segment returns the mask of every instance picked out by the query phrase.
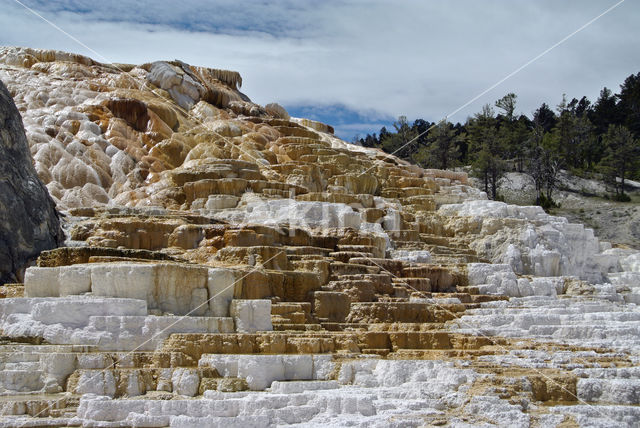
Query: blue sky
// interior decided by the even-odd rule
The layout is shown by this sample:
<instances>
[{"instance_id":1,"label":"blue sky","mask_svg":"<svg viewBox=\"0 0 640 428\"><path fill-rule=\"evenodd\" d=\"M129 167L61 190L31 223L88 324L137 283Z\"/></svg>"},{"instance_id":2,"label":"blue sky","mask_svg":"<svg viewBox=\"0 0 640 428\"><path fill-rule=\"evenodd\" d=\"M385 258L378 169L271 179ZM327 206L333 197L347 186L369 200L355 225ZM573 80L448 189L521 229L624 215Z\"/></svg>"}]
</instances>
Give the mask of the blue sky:
<instances>
[{"instance_id":1,"label":"blue sky","mask_svg":"<svg viewBox=\"0 0 640 428\"><path fill-rule=\"evenodd\" d=\"M368 133L376 132L384 126L389 127L394 121L396 117L389 115L383 115L373 111L357 111L349 108L342 104L322 105L318 106L310 104L297 105L293 104L286 107L291 116L309 118L326 123L331 123L335 130L335 134L348 141L352 141L353 138L357 136L363 137Z\"/></svg>"},{"instance_id":2,"label":"blue sky","mask_svg":"<svg viewBox=\"0 0 640 428\"><path fill-rule=\"evenodd\" d=\"M304 116L334 125L338 135L349 141L356 134L375 132L401 115L435 121L452 112L617 2L601 0L544 0L533 2L505 0L394 1L328 0L320 2L301 0L275 1L156 1L20 0L91 48L91 52L23 8L14 0L3 0L0 16L0 45L15 45L66 50L90 56L100 61L139 63L163 59L180 59L191 64L237 70L243 75L243 91L256 103L279 102L295 116ZM543 102L556 106L565 92L569 98L586 95L594 101L603 85L616 91L625 77L640 70L639 30L640 2L627 0L611 12L450 117L453 122L462 121L510 91L518 95L517 111L529 114Z\"/></svg>"}]
</instances>

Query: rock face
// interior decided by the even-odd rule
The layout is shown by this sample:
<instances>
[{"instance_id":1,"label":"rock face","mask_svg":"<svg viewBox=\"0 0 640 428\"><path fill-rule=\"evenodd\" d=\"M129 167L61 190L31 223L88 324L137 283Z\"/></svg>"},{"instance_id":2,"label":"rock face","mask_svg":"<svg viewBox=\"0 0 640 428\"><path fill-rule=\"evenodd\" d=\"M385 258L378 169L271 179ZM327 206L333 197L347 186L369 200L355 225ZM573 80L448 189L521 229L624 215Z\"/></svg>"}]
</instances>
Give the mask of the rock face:
<instances>
[{"instance_id":1,"label":"rock face","mask_svg":"<svg viewBox=\"0 0 640 428\"><path fill-rule=\"evenodd\" d=\"M350 145L336 138L327 124L291 117L275 103L262 108L238 91L242 81L238 73L192 66L175 60L140 65L102 64L78 55L23 48L0 48L0 78L7 82L23 115L37 173L68 220L68 246L43 252L21 283L0 288L0 426L160 426L187 427L302 426L638 426L640 405L640 252L599 241L589 229L538 209L490 201L459 172L422 169L377 150Z\"/></svg>"},{"instance_id":2,"label":"rock face","mask_svg":"<svg viewBox=\"0 0 640 428\"><path fill-rule=\"evenodd\" d=\"M56 247L62 241L63 237L54 203L38 177L32 161L20 114L17 109L9 92L0 80L0 170L3 174L0 178L0 283L15 282L22 278L25 266L36 258L41 251Z\"/></svg>"}]
</instances>

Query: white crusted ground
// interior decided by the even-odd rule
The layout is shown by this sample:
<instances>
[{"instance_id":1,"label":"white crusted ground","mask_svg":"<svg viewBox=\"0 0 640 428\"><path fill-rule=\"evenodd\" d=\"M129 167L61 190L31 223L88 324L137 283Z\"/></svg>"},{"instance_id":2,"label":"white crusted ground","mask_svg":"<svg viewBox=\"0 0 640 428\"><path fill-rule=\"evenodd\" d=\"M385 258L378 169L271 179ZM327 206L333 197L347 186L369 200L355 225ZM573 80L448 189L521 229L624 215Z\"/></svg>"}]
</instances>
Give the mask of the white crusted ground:
<instances>
[{"instance_id":1,"label":"white crusted ground","mask_svg":"<svg viewBox=\"0 0 640 428\"><path fill-rule=\"evenodd\" d=\"M161 369L154 391L146 391L143 372L126 350L155 351L171 332L251 332L271 329L270 301L232 301L236 273L229 269L197 268L167 263L91 264L57 268L29 268L25 280L26 299L0 299L0 333L13 339L44 338L49 345L3 345L0 360L0 427L39 425L216 427L284 425L317 426L430 426L448 422L450 426L559 426L570 414L582 427L638 426L640 412L640 252L616 249L598 240L590 229L544 213L539 207L521 207L486 200L485 194L451 181L457 174L439 172L438 216L452 219L446 227L470 240L470 247L493 264L469 264L468 283L482 293L508 295L512 300L484 303L448 325L449 331L605 348L598 356L628 359L630 367L593 367L574 361L594 357L597 352L523 349L479 357L482 361L508 368L556 368L576 374L579 405L539 408L525 400L514 404L499 397L500 390L478 392L471 387L488 375L472 369L468 361L386 360L378 357L336 358L326 355L202 355L196 368ZM110 99L78 78L89 69L63 59L45 66L57 79L37 70L18 67L12 61L14 48L0 50L4 64L0 77L10 88L22 113L36 169L60 208L118 203L118 195L142 185L135 172L135 160L104 137L128 137L129 126L115 120L106 134L80 110ZM385 236L389 258L427 264L432 254L423 250L408 251L391 249L387 231L402 229L397 207L389 198L361 195L360 206L387 210L380 223L368 223L347 204L278 200L264 202L247 193L241 198L225 194L202 201L202 212L233 223L284 224L308 228L349 227ZM16 395L54 394L65 390L67 377L76 371L80 374L74 392L82 396L77 414L37 420L13 416L30 411ZM166 63L156 63L149 73L136 67L130 75L159 84L178 104L198 114L203 87L188 76L179 77ZM205 391L203 398L195 399L205 369L215 369L230 380L244 379L251 392ZM337 148L362 151L376 157L379 152L352 146L323 132L319 137ZM105 83L135 88L134 82L111 83L119 75L106 71ZM179 396L171 400L151 399L153 394L170 391ZM531 389L526 377L514 377L512 383ZM117 365L127 373L117 380L112 369ZM129 399L112 399L121 387ZM460 300L433 299L428 302L454 303ZM295 120L313 128L311 121Z\"/></svg>"},{"instance_id":2,"label":"white crusted ground","mask_svg":"<svg viewBox=\"0 0 640 428\"><path fill-rule=\"evenodd\" d=\"M13 338L34 337L41 337L52 344L90 345L102 350L154 350L172 333L191 332L195 333L218 332L234 332L234 318L226 317L187 317L166 315L162 316L148 315L145 300L72 296L53 300L48 298L17 298L0 300L0 327L4 336Z\"/></svg>"},{"instance_id":3,"label":"white crusted ground","mask_svg":"<svg viewBox=\"0 0 640 428\"><path fill-rule=\"evenodd\" d=\"M145 399L113 400L106 397L87 394L81 399L77 417L61 419L60 422L106 427L136 426L209 427L238 427L278 425L323 426L368 426L417 427L449 421L449 426L556 426L562 422L565 414L571 414L584 426L602 427L619 426L633 426L640 416L640 407L623 406L632 403L637 404L637 383L629 387L622 387L620 381L604 383L606 371L600 371L598 379L590 379L579 384L579 395L586 398L616 398L617 405L603 405L596 407L581 405L552 407L533 418L531 412L538 409L531 403L512 404L495 396L469 394L472 383L484 376L470 369L455 368L453 362L381 360L377 358L363 358L342 363L337 381L314 380L306 381L275 381L267 391L226 393L208 390L202 399L149 400ZM592 392L598 383L606 385L600 395ZM3 426L10 426L21 419L5 419ZM526 387L525 379L513 379ZM608 372L609 378L615 378L618 373ZM261 373L256 365L252 370L256 373Z\"/></svg>"},{"instance_id":4,"label":"white crusted ground","mask_svg":"<svg viewBox=\"0 0 640 428\"><path fill-rule=\"evenodd\" d=\"M325 355L202 355L198 369L171 369L157 388L186 396L168 401L144 398L139 374L129 376L127 394L132 398L115 400L116 378L101 370L109 366L104 356L78 359L64 348L65 344L92 345L92 350L128 350L151 338L141 349L155 350L171 332L253 331L270 329L270 301L232 301L228 295L198 315L181 318L166 312L186 313L234 281L235 275L223 269L192 269L170 264L123 264L115 271L96 264L57 268L30 268L25 282L28 296L58 296L0 300L0 327L4 335L16 337L44 337L51 345L42 345L39 353L28 354L18 345L1 358L0 394L60 392L63 380L77 369L81 374L75 392L83 394L76 417L60 417L58 423L91 426L256 426L294 424L309 426L420 426L448 421L451 426L558 426L569 415L582 426L634 426L640 418L640 313L635 303L639 295L640 256L635 251L610 249L587 231L533 209L477 201L441 208L441 214L453 211L479 217L484 232L478 235L475 246L485 245L503 264L468 264L469 284L484 293L512 295L509 301L487 302L449 324L452 331L476 335L499 336L611 349L598 355L631 359L631 367L600 368L570 362L595 356L595 351L564 351L518 350L480 357L482 361L507 367L562 369L576 374L579 405L539 408L527 400L514 404L493 394L480 396L471 386L484 376L460 361L387 360L373 357L344 360ZM200 369L214 368L224 377L244 379L251 391L235 392L206 391L202 399L193 400L201 380ZM398 259L425 262L431 257L427 251L391 251L388 255ZM492 224L508 218L517 220L513 227L491 234ZM5 414L22 413L11 400L0 407ZM14 426L23 420L6 415L0 426ZM526 390L528 380L524 377L512 379ZM256 220L269 218L270 210L257 214ZM307 220L311 222L319 216L312 209ZM54 361L46 356L56 352Z\"/></svg>"},{"instance_id":5,"label":"white crusted ground","mask_svg":"<svg viewBox=\"0 0 640 428\"><path fill-rule=\"evenodd\" d=\"M536 338L581 346L610 348L640 354L640 311L636 305L609 301L601 298L532 296L525 298L513 298L509 301L492 302L483 304L481 308L469 310L459 319L454 322L457 331L475 334L496 335L521 338Z\"/></svg>"},{"instance_id":6,"label":"white crusted ground","mask_svg":"<svg viewBox=\"0 0 640 428\"><path fill-rule=\"evenodd\" d=\"M510 265L516 273L546 277L551 276L578 276L593 282L603 281L603 273L609 272L610 263L615 263L606 251L612 247L607 243L602 243L594 236L593 231L580 224L569 223L565 218L550 216L537 206L516 206L494 201L474 200L459 204L445 205L438 210L441 215L455 215L475 218L479 225L479 231L472 235L471 247L494 263L505 263Z\"/></svg>"},{"instance_id":7,"label":"white crusted ground","mask_svg":"<svg viewBox=\"0 0 640 428\"><path fill-rule=\"evenodd\" d=\"M136 263L106 264L94 263L50 268L30 267L25 276L25 294L30 297L0 300L0 329L5 337L40 337L53 344L90 345L102 350L155 350L171 333L250 332L271 330L271 302L267 300L233 300L236 276L233 270L217 268L199 268L169 263Z\"/></svg>"},{"instance_id":8,"label":"white crusted ground","mask_svg":"<svg viewBox=\"0 0 640 428\"><path fill-rule=\"evenodd\" d=\"M400 217L393 205L383 198L364 195L360 205L365 207L385 209L390 212L377 223L370 223L363 220L361 213L344 203L316 202L299 201L291 199L268 200L246 192L238 203L229 208L219 199L209 199L201 213L236 225L262 224L272 226L284 225L309 229L350 228L379 235L385 239L387 246L380 251L391 249L389 237L387 231L400 229ZM222 206L228 209L218 209Z\"/></svg>"},{"instance_id":9,"label":"white crusted ground","mask_svg":"<svg viewBox=\"0 0 640 428\"><path fill-rule=\"evenodd\" d=\"M526 207L485 200L473 200L458 204L442 206L438 212L443 215L459 215L472 218L478 230L468 235L471 240L470 246L493 263L491 264L469 264L469 281L483 293L522 297L536 295L556 296L568 292L569 283L581 280L587 282L581 286L584 293L595 294L614 301L625 301L629 303L640 303L640 253L635 250L612 248L608 242L600 242L594 235L592 230L580 224L569 223L566 218L547 215L539 206Z\"/></svg>"}]
</instances>

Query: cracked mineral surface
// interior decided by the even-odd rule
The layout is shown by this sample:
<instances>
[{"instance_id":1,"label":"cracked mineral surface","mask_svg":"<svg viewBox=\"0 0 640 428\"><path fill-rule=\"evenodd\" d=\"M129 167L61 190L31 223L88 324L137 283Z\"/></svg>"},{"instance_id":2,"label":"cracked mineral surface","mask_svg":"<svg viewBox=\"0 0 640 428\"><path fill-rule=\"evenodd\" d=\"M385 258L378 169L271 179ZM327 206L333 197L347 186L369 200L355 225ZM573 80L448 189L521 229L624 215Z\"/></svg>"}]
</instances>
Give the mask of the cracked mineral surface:
<instances>
[{"instance_id":1,"label":"cracked mineral surface","mask_svg":"<svg viewBox=\"0 0 640 428\"><path fill-rule=\"evenodd\" d=\"M545 213L542 209L494 202L468 184L465 173L422 169L382 152L349 144L335 137L329 125L289 116L280 105L259 106L238 90L243 81L237 72L192 66L179 61L160 61L141 65L103 64L82 56L63 52L0 47L0 75L21 114L35 170L60 212L66 240L61 247L41 253L36 265L27 268L22 282L0 286L0 426L174 427L319 426L483 426L582 427L638 426L640 412L640 252L598 241L591 229Z\"/></svg>"}]
</instances>

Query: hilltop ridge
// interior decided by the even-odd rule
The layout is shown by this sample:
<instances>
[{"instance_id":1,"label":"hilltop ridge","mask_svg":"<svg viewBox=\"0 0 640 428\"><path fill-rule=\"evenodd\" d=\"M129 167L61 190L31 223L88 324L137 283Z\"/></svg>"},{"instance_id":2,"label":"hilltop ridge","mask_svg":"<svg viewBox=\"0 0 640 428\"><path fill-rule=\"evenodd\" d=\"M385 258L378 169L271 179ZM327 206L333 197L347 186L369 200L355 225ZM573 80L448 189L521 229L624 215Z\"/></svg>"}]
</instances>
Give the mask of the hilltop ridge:
<instances>
[{"instance_id":1,"label":"hilltop ridge","mask_svg":"<svg viewBox=\"0 0 640 428\"><path fill-rule=\"evenodd\" d=\"M460 172L420 168L379 150L349 144L334 136L330 125L291 116L278 104L259 105L239 91L243 80L237 72L196 67L176 60L135 65L102 64L84 56L26 48L0 47L0 74L22 116L35 169L62 215L66 238L63 246L41 253L36 266L27 268L22 284L5 284L0 291L0 392L4 397L0 426L264 426L287 425L417 426L428 425L632 426L640 417L640 252L600 241L590 228L544 212L541 208L491 201Z\"/></svg>"}]
</instances>

